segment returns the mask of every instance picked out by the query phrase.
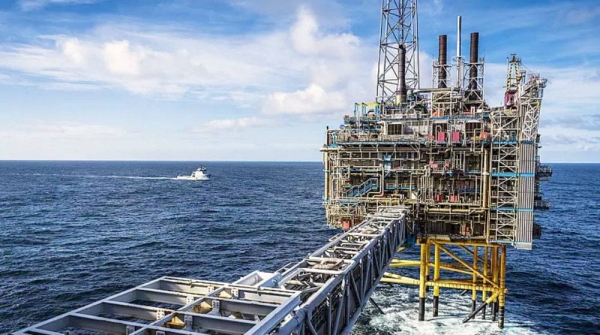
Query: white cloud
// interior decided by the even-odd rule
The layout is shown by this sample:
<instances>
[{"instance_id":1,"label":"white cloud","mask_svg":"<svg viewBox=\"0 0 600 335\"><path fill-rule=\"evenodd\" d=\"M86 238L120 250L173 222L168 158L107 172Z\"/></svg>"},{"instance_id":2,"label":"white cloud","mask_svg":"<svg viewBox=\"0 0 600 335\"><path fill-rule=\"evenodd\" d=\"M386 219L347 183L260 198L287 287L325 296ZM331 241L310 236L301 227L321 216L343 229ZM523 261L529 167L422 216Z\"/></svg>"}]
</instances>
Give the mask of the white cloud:
<instances>
[{"instance_id":1,"label":"white cloud","mask_svg":"<svg viewBox=\"0 0 600 335\"><path fill-rule=\"evenodd\" d=\"M432 87L438 87L432 83L432 71L433 57L430 55L420 50L419 55L419 79L421 88Z\"/></svg>"},{"instance_id":2,"label":"white cloud","mask_svg":"<svg viewBox=\"0 0 600 335\"><path fill-rule=\"evenodd\" d=\"M350 108L347 100L344 94L340 92L327 92L321 87L315 84L311 84L308 88L289 93L281 92L277 92L269 95L263 107L264 114L316 114L320 113L327 114L331 114L339 111L344 108Z\"/></svg>"},{"instance_id":3,"label":"white cloud","mask_svg":"<svg viewBox=\"0 0 600 335\"><path fill-rule=\"evenodd\" d=\"M123 89L133 93L173 98L187 94L206 97L212 100L229 99L240 106L263 106L262 110L282 111L286 113L324 113L350 107L355 99L371 100L375 90L364 87L371 82L370 69L375 57L375 46L362 46L360 38L350 33L325 31L318 23L315 15L308 8L300 7L296 19L287 29L228 37L200 34L190 31L168 27L106 24L98 27L88 34L71 35L39 36L37 43L0 46L0 68L6 68L12 77L29 78L27 84L36 83L43 88L89 90L95 85L98 89L111 88ZM294 112L283 111L288 99ZM351 102L345 97L353 97Z\"/></svg>"},{"instance_id":4,"label":"white cloud","mask_svg":"<svg viewBox=\"0 0 600 335\"><path fill-rule=\"evenodd\" d=\"M122 137L128 135L128 132L120 128L97 124L90 124L68 121L41 121L39 120L13 126L7 126L0 129L0 138L16 140L29 140L33 139L40 140L70 140L74 141L113 138Z\"/></svg>"},{"instance_id":5,"label":"white cloud","mask_svg":"<svg viewBox=\"0 0 600 335\"><path fill-rule=\"evenodd\" d=\"M346 15L348 10L359 10L364 17L365 8L375 9L372 12L377 12L379 6L372 7L370 4L366 6L358 3L354 3L350 6L346 3L341 3L335 0L288 0L284 1L278 0L229 0L232 5L262 15L265 19L270 20L275 24L286 23L295 19L298 9L303 7L311 9L311 13L321 25L325 25L329 27L348 27L349 23L349 19Z\"/></svg>"},{"instance_id":6,"label":"white cloud","mask_svg":"<svg viewBox=\"0 0 600 335\"><path fill-rule=\"evenodd\" d=\"M569 146L574 145L586 146L587 145L594 145L598 148L600 148L600 136L587 135L582 136L570 134L568 131L552 135L542 137L542 144L549 144L553 146L558 146L565 145Z\"/></svg>"},{"instance_id":7,"label":"white cloud","mask_svg":"<svg viewBox=\"0 0 600 335\"><path fill-rule=\"evenodd\" d=\"M299 57L303 68L308 75L303 88L292 90L271 92L266 98L262 107L262 113L269 115L283 114L300 116L338 113L344 109L352 109L353 99L372 99L371 95L367 95L365 87L370 81L370 66L375 58L373 52L374 48L361 48L361 41L357 36L347 33L329 33L322 31L313 13L306 8L301 7L298 12L296 21L289 31L289 37L295 50L304 57ZM372 90L374 98L374 86Z\"/></svg>"},{"instance_id":8,"label":"white cloud","mask_svg":"<svg viewBox=\"0 0 600 335\"><path fill-rule=\"evenodd\" d=\"M95 84L99 87L121 88L134 93L164 96L179 95L192 91L224 90L240 91L247 87L264 90L276 86L282 87L291 78L301 78L304 74L296 67L298 56L287 44L285 35L277 32L254 36L225 39L215 36L203 36L195 38L169 31L139 32L144 27L112 27L110 34L120 38L108 38L100 28L96 35L40 37L42 42L50 40L55 42L53 47L37 44L0 46L0 66L12 72L13 77L29 77L31 82L39 81L42 88L47 82Z\"/></svg>"},{"instance_id":9,"label":"white cloud","mask_svg":"<svg viewBox=\"0 0 600 335\"><path fill-rule=\"evenodd\" d=\"M136 39L124 31L120 31L121 36L132 38L106 42L102 36L85 36L78 38L59 36L49 37L56 41L55 48L32 45L5 47L0 50L0 67L15 71L32 78L31 83L41 78L40 86L45 86L48 81L60 83L96 85L100 87L108 87L121 88L134 93L143 94L152 94L160 96L179 95L192 90L220 87L245 86L250 85L261 86L266 85L266 81L260 81L261 76L273 79L277 74L266 68L266 64L244 63L242 53L229 53L226 51L235 49L233 41L224 43L226 45L214 45L210 39L193 40L183 37L158 34ZM248 49L250 46L248 41L241 49ZM148 44L155 44L153 49Z\"/></svg>"},{"instance_id":10,"label":"white cloud","mask_svg":"<svg viewBox=\"0 0 600 335\"><path fill-rule=\"evenodd\" d=\"M359 38L354 35L345 33L339 34L322 34L320 30L314 14L304 7L300 7L298 14L297 20L290 32L290 37L295 50L304 55L322 55L344 57L354 52L359 45Z\"/></svg>"},{"instance_id":11,"label":"white cloud","mask_svg":"<svg viewBox=\"0 0 600 335\"><path fill-rule=\"evenodd\" d=\"M85 52L85 48L83 48L77 38L69 38L57 41L57 45L61 48L62 53L65 57L73 62L77 65L82 65L85 61L88 56L84 54Z\"/></svg>"},{"instance_id":12,"label":"white cloud","mask_svg":"<svg viewBox=\"0 0 600 335\"><path fill-rule=\"evenodd\" d=\"M103 50L104 60L107 68L111 73L116 75L135 76L140 74L141 61L145 58L145 52L142 47L137 50L132 50L128 41L124 40L123 41L109 42L104 44Z\"/></svg>"},{"instance_id":13,"label":"white cloud","mask_svg":"<svg viewBox=\"0 0 600 335\"><path fill-rule=\"evenodd\" d=\"M224 130L239 130L248 128L252 128L268 126L273 126L279 123L275 120L266 118L250 117L245 118L231 119L220 119L212 120L208 122L200 127L191 128L193 133L205 133L216 132Z\"/></svg>"},{"instance_id":14,"label":"white cloud","mask_svg":"<svg viewBox=\"0 0 600 335\"><path fill-rule=\"evenodd\" d=\"M545 93L546 96L543 103L547 107L551 107L555 113L568 113L577 110L578 113L582 113L597 112L596 106L600 105L600 96L598 92L600 88L600 66L594 66L586 64L576 66L572 66L560 68L539 67L536 71L540 72L542 76L548 78L548 84Z\"/></svg>"},{"instance_id":15,"label":"white cloud","mask_svg":"<svg viewBox=\"0 0 600 335\"><path fill-rule=\"evenodd\" d=\"M566 162L570 161L589 162L597 161L600 154L600 131L593 129L571 129L567 124L566 128L559 124L541 129L541 143L542 147L541 152L543 161Z\"/></svg>"},{"instance_id":16,"label":"white cloud","mask_svg":"<svg viewBox=\"0 0 600 335\"><path fill-rule=\"evenodd\" d=\"M600 131L600 114L574 114L570 113L565 115L544 117L542 120L541 125L542 128L555 127L560 127L564 129L587 130Z\"/></svg>"},{"instance_id":17,"label":"white cloud","mask_svg":"<svg viewBox=\"0 0 600 335\"><path fill-rule=\"evenodd\" d=\"M97 2L102 0L20 0L19 3L20 8L25 11L29 11L38 10L51 5L66 5L85 4L89 4Z\"/></svg>"},{"instance_id":18,"label":"white cloud","mask_svg":"<svg viewBox=\"0 0 600 335\"><path fill-rule=\"evenodd\" d=\"M542 161L592 161L598 158L588 157L581 153L585 152L600 153L600 131L596 106L600 105L600 97L597 93L600 86L600 67L587 65L552 67L536 64L527 64L527 59L523 59L524 63L528 68L528 73L538 73L543 77L548 79L541 108L539 133L541 134L542 154ZM499 63L486 63L485 67L486 89L485 93L487 102L491 106L498 106L502 104L506 79L507 65Z\"/></svg>"}]
</instances>

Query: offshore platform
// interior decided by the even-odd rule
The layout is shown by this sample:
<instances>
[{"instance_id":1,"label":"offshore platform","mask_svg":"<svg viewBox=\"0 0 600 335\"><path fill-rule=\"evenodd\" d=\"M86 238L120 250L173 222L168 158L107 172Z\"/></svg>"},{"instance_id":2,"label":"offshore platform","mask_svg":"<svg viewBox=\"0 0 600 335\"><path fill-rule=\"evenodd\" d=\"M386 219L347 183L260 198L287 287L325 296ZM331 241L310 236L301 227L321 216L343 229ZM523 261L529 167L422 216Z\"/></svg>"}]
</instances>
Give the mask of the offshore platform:
<instances>
[{"instance_id":1,"label":"offshore platform","mask_svg":"<svg viewBox=\"0 0 600 335\"><path fill-rule=\"evenodd\" d=\"M418 279L386 272L382 282L419 286L419 320L424 320L426 295L429 287L433 287L433 317L438 316L440 288L447 288L471 291L472 312L462 321L466 322L480 312L485 319L486 307L491 305L491 319L497 319L500 329L504 326L505 287L507 246L527 250L532 249L533 239L541 237L541 227L534 222L534 209L548 209L549 204L541 198L539 183L552 175L551 167L540 165L538 151L540 138L538 134L540 111L546 80L535 73L528 73L514 53L508 59L504 101L498 106L489 106L484 98L484 59L479 56L479 33L470 33L469 59L462 56L461 17L457 21L457 55L448 61L447 35L439 36L438 60L434 62L431 86L423 88L420 83L417 2L413 1L383 1L376 99L374 103L357 103L352 114L346 115L340 129L327 130L323 151L325 170L325 203L328 222L333 226L349 229L363 220L366 215L387 207L403 206L407 207L407 234L414 237L421 249L419 260L394 259L391 268L419 267Z\"/></svg>"},{"instance_id":2,"label":"offshore platform","mask_svg":"<svg viewBox=\"0 0 600 335\"><path fill-rule=\"evenodd\" d=\"M16 332L20 335L101 334L141 335L292 334L348 334L380 281L419 286L419 320L425 320L425 304L429 288L433 286L433 317L438 316L440 289L456 289L471 292L472 312L462 321L466 322L478 314L485 318L487 305L491 307L491 320L498 319L499 328L504 327L504 313L507 246L528 250L542 231L534 222L533 210L549 208L539 192L539 183L553 175L549 167L540 165L537 150L539 146L538 124L545 79L534 73L527 74L516 55L509 57L504 102L498 107L489 107L484 99L484 61L478 53L479 35L472 32L468 62L461 55L461 22L458 18L457 56L448 62L446 34L439 37L439 58L433 65L432 87L420 88L417 10L417 0L382 0L378 82L375 102L356 104L352 115L346 115L341 129L327 131L323 150L325 170L325 206L329 224L344 230L325 245L297 263L288 264L274 272L255 271L232 283L170 277L160 278ZM415 243L420 244L420 260L394 259L400 250ZM386 271L390 268L418 267L418 279Z\"/></svg>"}]
</instances>

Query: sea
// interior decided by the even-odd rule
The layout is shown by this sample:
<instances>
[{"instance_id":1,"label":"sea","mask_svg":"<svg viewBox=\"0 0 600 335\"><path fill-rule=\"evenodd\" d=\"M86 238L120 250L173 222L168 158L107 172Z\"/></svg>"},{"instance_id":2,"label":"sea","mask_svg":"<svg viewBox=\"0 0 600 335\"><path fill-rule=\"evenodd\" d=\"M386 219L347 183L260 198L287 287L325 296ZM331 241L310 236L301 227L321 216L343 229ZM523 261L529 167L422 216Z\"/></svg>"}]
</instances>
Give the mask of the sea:
<instances>
[{"instance_id":1,"label":"sea","mask_svg":"<svg viewBox=\"0 0 600 335\"><path fill-rule=\"evenodd\" d=\"M165 275L220 281L233 281L254 270L275 271L290 262L297 262L341 231L327 227L322 201L324 175L322 163L236 162L128 162L66 161L0 161L0 335L9 333ZM380 285L373 297L383 312L368 304L353 330L354 334L600 334L600 164L551 164L555 176L542 186L544 197L552 202L551 210L536 212L536 221L544 228L532 251L508 249L506 327L500 331L496 323L478 318L465 324L461 322L470 310L470 294L461 296L459 291L442 290L439 318L431 318L431 300L427 300L426 321L417 322L418 294L416 287ZM178 174L190 174L200 165L205 165L213 177L208 181L175 180ZM401 257L417 257L418 249L413 248L402 252Z\"/></svg>"}]
</instances>

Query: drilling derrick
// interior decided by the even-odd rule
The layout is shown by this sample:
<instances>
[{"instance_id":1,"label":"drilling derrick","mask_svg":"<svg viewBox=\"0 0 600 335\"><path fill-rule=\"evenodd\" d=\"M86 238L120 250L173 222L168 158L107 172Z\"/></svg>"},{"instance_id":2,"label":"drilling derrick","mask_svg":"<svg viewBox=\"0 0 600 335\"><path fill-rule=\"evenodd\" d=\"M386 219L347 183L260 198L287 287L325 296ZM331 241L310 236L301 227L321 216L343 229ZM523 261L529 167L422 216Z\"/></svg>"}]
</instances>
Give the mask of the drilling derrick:
<instances>
[{"instance_id":1,"label":"drilling derrick","mask_svg":"<svg viewBox=\"0 0 600 335\"><path fill-rule=\"evenodd\" d=\"M417 2L401 0L382 0L382 6L379 48L378 71L377 77L378 81L376 96L378 102L385 104L394 103L398 105L397 99L406 99L407 88L419 88L419 55L417 39L418 33Z\"/></svg>"},{"instance_id":2,"label":"drilling derrick","mask_svg":"<svg viewBox=\"0 0 600 335\"><path fill-rule=\"evenodd\" d=\"M462 321L467 322L476 315L486 316L486 308L490 305L492 321L498 319L499 328L504 326L504 313L507 246L528 250L532 248L534 238L539 238L542 229L534 223L534 210L547 206L539 191L539 182L552 176L551 168L539 164L539 139L538 130L540 111L546 80L526 69L515 55L509 57L504 100L500 106L490 107L485 100L484 73L485 61L479 54L479 32L471 32L468 58L462 56L461 17L457 21L456 56L449 60L447 35L439 36L438 58L433 64L431 88L421 88L419 79L417 1L383 0L382 5L376 102L355 104L354 110L345 117L340 129L328 129L324 148L325 184L324 202L329 225L349 230L368 215L389 207L405 208L411 221L407 231L421 247L420 260L394 259L389 267L399 269L382 277L384 282L419 286L419 320L425 320L425 303L429 288L433 286L433 318L438 316L441 287L471 291L471 313ZM419 267L419 277L414 279L401 274L404 267ZM453 263L440 263L442 253Z\"/></svg>"}]
</instances>

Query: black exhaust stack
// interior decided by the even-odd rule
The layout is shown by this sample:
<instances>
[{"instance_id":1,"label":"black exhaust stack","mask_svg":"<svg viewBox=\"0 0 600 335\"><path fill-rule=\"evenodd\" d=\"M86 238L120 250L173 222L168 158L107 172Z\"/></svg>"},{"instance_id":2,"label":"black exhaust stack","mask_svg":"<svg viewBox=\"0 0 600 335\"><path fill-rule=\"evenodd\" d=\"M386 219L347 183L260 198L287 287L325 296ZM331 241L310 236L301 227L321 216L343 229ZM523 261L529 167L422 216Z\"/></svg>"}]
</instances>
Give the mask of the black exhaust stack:
<instances>
[{"instance_id":1,"label":"black exhaust stack","mask_svg":"<svg viewBox=\"0 0 600 335\"><path fill-rule=\"evenodd\" d=\"M400 105L404 104L407 100L406 73L406 50L404 45L400 45L398 57L399 57L399 68L398 75L399 79L397 96L398 95L396 103Z\"/></svg>"},{"instance_id":2,"label":"black exhaust stack","mask_svg":"<svg viewBox=\"0 0 600 335\"><path fill-rule=\"evenodd\" d=\"M470 36L470 59L469 80L469 84L468 89L473 90L477 90L477 78L478 74L477 67L475 64L479 61L479 57L478 53L479 47L479 32L473 32Z\"/></svg>"},{"instance_id":3,"label":"black exhaust stack","mask_svg":"<svg viewBox=\"0 0 600 335\"><path fill-rule=\"evenodd\" d=\"M446 82L447 78L446 68L447 60L447 35L439 35L439 45L438 62L439 66L438 73L438 88L446 88L447 86Z\"/></svg>"}]
</instances>

